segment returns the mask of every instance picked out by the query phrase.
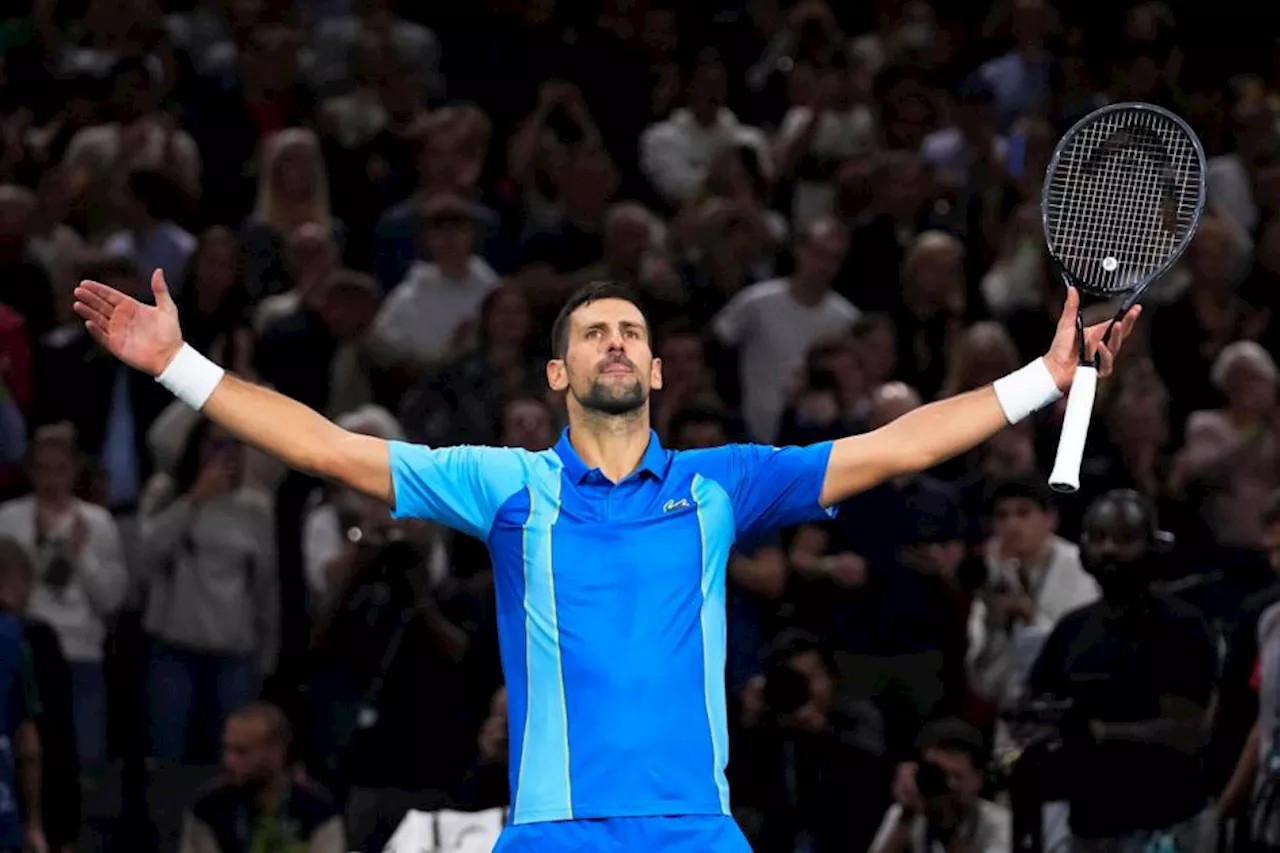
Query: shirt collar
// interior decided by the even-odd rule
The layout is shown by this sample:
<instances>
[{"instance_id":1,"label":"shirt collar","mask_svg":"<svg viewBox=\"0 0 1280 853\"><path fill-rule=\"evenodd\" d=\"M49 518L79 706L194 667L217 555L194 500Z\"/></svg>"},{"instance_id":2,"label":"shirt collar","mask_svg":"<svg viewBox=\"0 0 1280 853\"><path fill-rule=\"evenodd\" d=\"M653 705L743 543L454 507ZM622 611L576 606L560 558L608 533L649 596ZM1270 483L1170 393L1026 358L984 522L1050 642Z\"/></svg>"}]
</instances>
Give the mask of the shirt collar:
<instances>
[{"instance_id":1,"label":"shirt collar","mask_svg":"<svg viewBox=\"0 0 1280 853\"><path fill-rule=\"evenodd\" d=\"M569 438L569 430L567 426L562 432L560 439L554 447L554 451L562 461L566 474L576 483L582 483L590 474L597 473L599 469L589 468L572 445ZM656 431L651 430L649 443L633 476L646 475L661 481L665 476L667 465L667 452L662 446Z\"/></svg>"}]
</instances>

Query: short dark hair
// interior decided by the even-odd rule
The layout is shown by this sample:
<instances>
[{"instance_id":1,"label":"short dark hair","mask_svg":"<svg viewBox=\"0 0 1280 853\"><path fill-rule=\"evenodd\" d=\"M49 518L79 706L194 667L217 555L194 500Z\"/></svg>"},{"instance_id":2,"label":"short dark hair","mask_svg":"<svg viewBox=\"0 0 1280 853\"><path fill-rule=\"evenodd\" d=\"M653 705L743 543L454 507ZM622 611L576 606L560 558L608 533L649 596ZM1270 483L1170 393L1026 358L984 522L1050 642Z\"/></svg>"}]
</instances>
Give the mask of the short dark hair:
<instances>
[{"instance_id":1,"label":"short dark hair","mask_svg":"<svg viewBox=\"0 0 1280 853\"><path fill-rule=\"evenodd\" d=\"M238 708L230 714L230 719L257 719L265 723L269 741L287 751L293 740L292 727L286 714L275 704L260 700L256 700Z\"/></svg>"},{"instance_id":2,"label":"short dark hair","mask_svg":"<svg viewBox=\"0 0 1280 853\"><path fill-rule=\"evenodd\" d=\"M975 768L982 771L986 764L987 750L985 741L981 733L973 726L957 718L941 718L928 723L922 729L916 741L917 751L922 754L931 749L937 749L969 755Z\"/></svg>"},{"instance_id":3,"label":"short dark hair","mask_svg":"<svg viewBox=\"0 0 1280 853\"><path fill-rule=\"evenodd\" d=\"M143 205L151 216L160 221L176 219L181 211L180 190L176 182L161 170L144 168L134 170L127 176L127 184L130 194Z\"/></svg>"},{"instance_id":4,"label":"short dark hair","mask_svg":"<svg viewBox=\"0 0 1280 853\"><path fill-rule=\"evenodd\" d=\"M552 328L552 353L554 358L563 359L567 351L570 316L582 307L601 300L616 299L628 302L635 306L645 318L646 330L647 334L649 326L644 307L636 293L624 285L611 281L597 281L585 285L570 296L557 315Z\"/></svg>"},{"instance_id":5,"label":"short dark hair","mask_svg":"<svg viewBox=\"0 0 1280 853\"><path fill-rule=\"evenodd\" d=\"M1046 485L1041 480L1030 478L1012 478L996 483L990 490L987 497L987 509L989 513L994 513L999 503L1006 500L1026 499L1034 503L1043 511L1047 512L1055 509L1052 494Z\"/></svg>"}]
</instances>

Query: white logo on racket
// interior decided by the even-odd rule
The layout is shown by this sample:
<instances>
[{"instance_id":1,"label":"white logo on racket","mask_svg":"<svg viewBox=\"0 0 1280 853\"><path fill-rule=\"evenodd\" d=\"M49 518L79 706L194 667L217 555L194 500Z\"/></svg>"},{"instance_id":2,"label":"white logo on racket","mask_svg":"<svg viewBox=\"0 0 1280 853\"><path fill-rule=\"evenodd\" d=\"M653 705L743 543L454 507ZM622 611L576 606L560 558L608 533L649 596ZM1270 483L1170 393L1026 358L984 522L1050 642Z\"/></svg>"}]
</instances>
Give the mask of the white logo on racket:
<instances>
[{"instance_id":1,"label":"white logo on racket","mask_svg":"<svg viewBox=\"0 0 1280 853\"><path fill-rule=\"evenodd\" d=\"M1119 266L1118 260L1113 256L1109 256L1103 259L1102 264L1104 271L1111 273L1115 272Z\"/></svg>"}]
</instances>

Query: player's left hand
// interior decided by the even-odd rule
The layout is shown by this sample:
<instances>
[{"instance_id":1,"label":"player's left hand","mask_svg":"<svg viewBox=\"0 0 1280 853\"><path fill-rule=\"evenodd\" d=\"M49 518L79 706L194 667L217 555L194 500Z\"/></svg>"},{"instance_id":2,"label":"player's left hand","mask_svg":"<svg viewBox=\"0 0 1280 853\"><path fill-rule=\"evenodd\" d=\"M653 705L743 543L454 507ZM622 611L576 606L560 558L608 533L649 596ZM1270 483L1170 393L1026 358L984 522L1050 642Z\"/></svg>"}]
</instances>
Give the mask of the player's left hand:
<instances>
[{"instance_id":1,"label":"player's left hand","mask_svg":"<svg viewBox=\"0 0 1280 853\"><path fill-rule=\"evenodd\" d=\"M1076 317L1080 309L1080 295L1076 288L1068 287L1065 305L1058 322L1054 338L1044 360L1059 389L1065 392L1071 385L1079 359L1076 335ZM1113 325L1110 318L1104 322L1088 326L1085 330L1086 355L1090 358L1097 354L1100 377L1106 377L1112 372L1115 359L1125 340L1132 331L1141 313L1141 307L1136 305L1127 312L1123 319Z\"/></svg>"}]
</instances>

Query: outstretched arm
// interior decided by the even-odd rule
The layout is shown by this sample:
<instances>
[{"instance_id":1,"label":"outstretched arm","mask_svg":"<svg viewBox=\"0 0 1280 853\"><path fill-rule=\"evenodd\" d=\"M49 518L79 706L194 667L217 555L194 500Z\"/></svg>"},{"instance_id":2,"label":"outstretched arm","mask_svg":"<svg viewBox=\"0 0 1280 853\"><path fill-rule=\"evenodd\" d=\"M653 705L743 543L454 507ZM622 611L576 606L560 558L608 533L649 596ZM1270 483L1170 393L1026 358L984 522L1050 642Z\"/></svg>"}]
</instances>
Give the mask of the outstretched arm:
<instances>
[{"instance_id":1,"label":"outstretched arm","mask_svg":"<svg viewBox=\"0 0 1280 853\"><path fill-rule=\"evenodd\" d=\"M872 432L840 439L832 448L822 490L821 503L828 507L893 477L927 470L976 446L1031 411L1049 403L1070 387L1078 360L1075 320L1079 307L1079 294L1071 287L1050 349L1044 357L993 385L925 405ZM1135 305L1104 343L1108 322L1086 328L1087 351L1099 354L1101 376L1109 375L1117 352L1138 318L1141 309Z\"/></svg>"},{"instance_id":2,"label":"outstretched arm","mask_svg":"<svg viewBox=\"0 0 1280 853\"><path fill-rule=\"evenodd\" d=\"M183 400L243 440L291 466L339 482L390 504L394 503L389 448L383 440L346 431L309 408L278 393L223 372L183 343L176 309L159 269L150 280L156 305L148 306L106 285L86 280L76 288L74 310L84 321L90 334L106 349L127 364L158 379Z\"/></svg>"}]
</instances>

